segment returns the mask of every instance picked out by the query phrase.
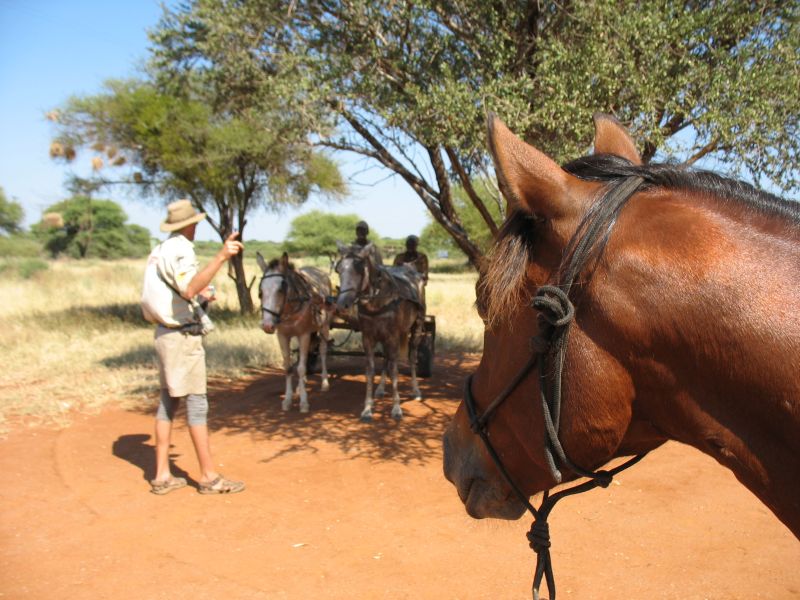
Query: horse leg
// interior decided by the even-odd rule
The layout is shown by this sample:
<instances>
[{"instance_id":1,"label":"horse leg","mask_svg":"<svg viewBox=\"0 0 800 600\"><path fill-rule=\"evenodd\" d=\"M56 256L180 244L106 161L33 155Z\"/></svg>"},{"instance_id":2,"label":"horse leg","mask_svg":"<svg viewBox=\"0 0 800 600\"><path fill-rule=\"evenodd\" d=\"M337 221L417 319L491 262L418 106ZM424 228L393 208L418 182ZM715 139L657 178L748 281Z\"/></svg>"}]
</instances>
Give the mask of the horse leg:
<instances>
[{"instance_id":1,"label":"horse leg","mask_svg":"<svg viewBox=\"0 0 800 600\"><path fill-rule=\"evenodd\" d=\"M379 384L374 393L374 398L382 398L385 394L385 384L387 376L387 368L388 358L384 355L383 366L380 379Z\"/></svg>"},{"instance_id":2,"label":"horse leg","mask_svg":"<svg viewBox=\"0 0 800 600\"><path fill-rule=\"evenodd\" d=\"M327 324L320 330L319 355L321 362L321 392L329 391L330 387L327 369L327 341L329 334L329 328Z\"/></svg>"},{"instance_id":3,"label":"horse leg","mask_svg":"<svg viewBox=\"0 0 800 600\"><path fill-rule=\"evenodd\" d=\"M300 402L300 413L308 413L309 407L306 385L306 373L307 359L310 342L310 332L299 336L299 357L297 370L298 376L298 385L297 389L299 394Z\"/></svg>"},{"instance_id":4,"label":"horse leg","mask_svg":"<svg viewBox=\"0 0 800 600\"><path fill-rule=\"evenodd\" d=\"M365 405L360 417L361 421L366 422L371 422L373 412L372 410L374 402L372 393L374 374L374 344L368 337L364 336L363 341L364 348L367 360L366 363L366 394Z\"/></svg>"},{"instance_id":5,"label":"horse leg","mask_svg":"<svg viewBox=\"0 0 800 600\"><path fill-rule=\"evenodd\" d=\"M410 362L411 378L412 392L415 400L418 401L422 400L422 396L418 385L417 372L416 374L417 364L418 348L420 340L419 331L422 329L415 329L414 333L412 333Z\"/></svg>"},{"instance_id":6,"label":"horse leg","mask_svg":"<svg viewBox=\"0 0 800 600\"><path fill-rule=\"evenodd\" d=\"M389 364L390 372L391 376L393 405L391 413L392 417L398 420L402 419L403 413L400 404L400 398L398 390L398 353L396 349L393 350Z\"/></svg>"},{"instance_id":7,"label":"horse leg","mask_svg":"<svg viewBox=\"0 0 800 600\"><path fill-rule=\"evenodd\" d=\"M285 394L284 399L281 406L283 411L287 411L291 408L293 394L292 385L290 338L279 332L276 332L281 350L286 381Z\"/></svg>"}]
</instances>

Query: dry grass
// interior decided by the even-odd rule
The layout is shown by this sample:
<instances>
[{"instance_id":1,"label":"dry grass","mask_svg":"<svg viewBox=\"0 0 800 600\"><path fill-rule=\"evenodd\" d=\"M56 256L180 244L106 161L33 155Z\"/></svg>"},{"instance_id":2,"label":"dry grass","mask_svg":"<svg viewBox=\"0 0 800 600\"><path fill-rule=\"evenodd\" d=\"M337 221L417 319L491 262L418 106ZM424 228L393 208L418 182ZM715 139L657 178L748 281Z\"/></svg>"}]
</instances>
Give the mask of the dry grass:
<instances>
[{"instance_id":1,"label":"dry grass","mask_svg":"<svg viewBox=\"0 0 800 600\"><path fill-rule=\"evenodd\" d=\"M0 425L23 418L25 422L66 422L72 411L96 411L108 404L128 406L153 401L157 395L157 380L152 347L153 328L141 318L138 301L144 264L142 260L98 261L62 261L51 262L49 269L37 272L26 279L7 272L0 280L0 294L4 300L0 310L0 359L5 369L0 385ZM237 314L237 301L232 281L220 273L216 279L218 301L211 314L218 327L206 340L209 372L213 376L236 377L253 367L280 364L280 354L275 337L266 335L258 328L258 315L243 318ZM437 350L480 350L483 327L473 308L475 276L468 274L433 274L428 287L429 313L437 316ZM254 262L247 268L256 273Z\"/></svg>"}]
</instances>

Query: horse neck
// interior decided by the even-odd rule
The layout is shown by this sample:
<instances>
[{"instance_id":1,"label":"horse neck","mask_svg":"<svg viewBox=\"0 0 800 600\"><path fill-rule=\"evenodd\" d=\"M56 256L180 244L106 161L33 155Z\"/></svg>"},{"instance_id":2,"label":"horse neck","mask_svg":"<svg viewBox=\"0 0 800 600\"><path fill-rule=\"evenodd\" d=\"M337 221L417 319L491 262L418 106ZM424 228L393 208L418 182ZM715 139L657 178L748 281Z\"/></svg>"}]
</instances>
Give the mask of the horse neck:
<instances>
[{"instance_id":1,"label":"horse neck","mask_svg":"<svg viewBox=\"0 0 800 600\"><path fill-rule=\"evenodd\" d=\"M612 334L594 333L595 341L612 352L630 374L635 391L635 413L670 438L694 446L727 467L800 538L800 360L800 245L796 228L744 227L735 214L700 210L694 207L693 228L676 229L680 215L671 215L672 222L655 222L652 232L640 226L634 236L617 236L615 244L625 249L608 259L604 283L593 287L583 314L603 315L604 324L590 326Z\"/></svg>"}]
</instances>

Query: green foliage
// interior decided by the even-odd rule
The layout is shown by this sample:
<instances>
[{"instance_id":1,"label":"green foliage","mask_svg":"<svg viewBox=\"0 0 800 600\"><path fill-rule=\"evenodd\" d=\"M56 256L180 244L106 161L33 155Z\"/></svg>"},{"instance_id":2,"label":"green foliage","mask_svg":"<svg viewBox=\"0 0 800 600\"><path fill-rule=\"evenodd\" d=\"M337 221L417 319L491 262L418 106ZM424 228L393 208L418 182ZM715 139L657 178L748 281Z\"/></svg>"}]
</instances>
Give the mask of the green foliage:
<instances>
[{"instance_id":1,"label":"green foliage","mask_svg":"<svg viewBox=\"0 0 800 600\"><path fill-rule=\"evenodd\" d=\"M8 200L2 187L0 187L0 230L8 234L12 234L20 232L23 218L24 218L24 210L19 202Z\"/></svg>"},{"instance_id":2,"label":"green foliage","mask_svg":"<svg viewBox=\"0 0 800 600\"><path fill-rule=\"evenodd\" d=\"M25 279L29 279L33 277L38 273L49 269L48 263L40 259L34 258L25 258L17 263L17 270L21 278Z\"/></svg>"},{"instance_id":3,"label":"green foliage","mask_svg":"<svg viewBox=\"0 0 800 600\"><path fill-rule=\"evenodd\" d=\"M102 151L111 164L128 169L127 183L136 183L144 194L190 198L195 206L209 215L208 222L223 240L235 229L244 234L249 214L260 208L302 204L313 192L339 199L347 190L336 163L324 152L309 143L309 128L292 96L281 85L265 85L257 90L255 81L265 81L262 73L253 70L245 80L231 79L210 61L189 59L188 66L179 73L167 71L165 59L154 56L147 79L139 81L108 81L104 94L70 99L58 113L58 130L54 145L61 150L53 155L71 160L81 148ZM253 309L241 255L230 259L242 313ZM236 44L224 42L218 48L220 60L232 65L241 60ZM108 183L108 178L98 174L96 181L76 182L77 189L93 189ZM180 47L179 37L163 42L174 48Z\"/></svg>"},{"instance_id":4,"label":"green foliage","mask_svg":"<svg viewBox=\"0 0 800 600\"><path fill-rule=\"evenodd\" d=\"M292 221L285 243L286 251L292 254L319 256L337 252L337 241L348 244L355 238L355 226L362 219L354 214L338 215L315 210L299 216ZM371 231L370 238L375 240L379 238L377 232Z\"/></svg>"},{"instance_id":5,"label":"green foliage","mask_svg":"<svg viewBox=\"0 0 800 600\"><path fill-rule=\"evenodd\" d=\"M53 257L63 254L75 258L86 258L93 257L107 259L125 257L137 257L146 256L150 248L150 233L142 226L126 224L127 217L123 209L111 200L96 200L86 196L77 196L50 206L45 212L59 214L63 222L63 226L55 226L44 221L34 224L33 230Z\"/></svg>"},{"instance_id":6,"label":"green foliage","mask_svg":"<svg viewBox=\"0 0 800 600\"><path fill-rule=\"evenodd\" d=\"M0 257L26 257L31 258L41 256L43 252L42 243L38 240L30 233L20 233L7 236L0 236Z\"/></svg>"},{"instance_id":7,"label":"green foliage","mask_svg":"<svg viewBox=\"0 0 800 600\"><path fill-rule=\"evenodd\" d=\"M36 274L49 269L49 264L45 261L39 258L31 257L9 256L4 256L0 263L0 273L5 279L16 277L22 279L30 279L36 276Z\"/></svg>"},{"instance_id":8,"label":"green foliage","mask_svg":"<svg viewBox=\"0 0 800 600\"><path fill-rule=\"evenodd\" d=\"M786 191L798 191L800 83L796 49L800 48L800 3L777 0L738 2L651 0L597 0L522 2L383 0L262 0L235 3L222 0L190 0L166 16L154 36L156 57L173 73L186 73L190 64L205 65L244 96L263 97L275 86L290 99L290 114L304 117L325 145L366 156L403 177L462 249L477 253L477 244L463 233L465 216L449 204L448 185L492 172L485 141L486 112L493 111L525 139L559 160L584 155L592 144L592 115L596 110L613 114L630 128L646 160L658 154L691 164L706 156L759 183L771 182ZM330 119L337 119L338 130L331 132Z\"/></svg>"}]
</instances>

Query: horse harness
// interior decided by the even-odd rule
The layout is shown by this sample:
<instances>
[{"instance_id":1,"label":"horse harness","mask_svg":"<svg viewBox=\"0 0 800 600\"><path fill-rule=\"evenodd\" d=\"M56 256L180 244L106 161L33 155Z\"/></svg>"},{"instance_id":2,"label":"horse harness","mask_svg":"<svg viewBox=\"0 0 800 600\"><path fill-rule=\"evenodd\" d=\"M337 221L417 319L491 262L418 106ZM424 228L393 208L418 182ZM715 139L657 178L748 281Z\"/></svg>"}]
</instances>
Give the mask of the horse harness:
<instances>
[{"instance_id":1,"label":"horse harness","mask_svg":"<svg viewBox=\"0 0 800 600\"><path fill-rule=\"evenodd\" d=\"M544 285L537 290L530 306L538 312L539 334L531 338L531 355L526 363L506 387L487 407L480 416L471 390L472 374L465 381L464 400L470 421L471 430L481 438L498 471L534 519L527 537L531 548L536 552L537 558L532 589L533 600L539 600L540 581L545 577L551 600L557 598L549 548L550 544L548 517L555 504L562 498L609 485L615 475L639 462L646 454L636 455L612 469L592 471L580 467L567 457L558 435L562 395L561 386L569 329L575 315L575 308L565 290L570 290L580 268L596 250L596 245L605 232L590 230L576 244L570 254L565 277L560 285ZM531 504L528 497L513 480L490 440L488 431L489 421L495 412L534 369L538 369L539 383L539 403L543 414L545 434L545 458L552 475L557 484L562 482L562 474L556 461L577 475L590 480L551 495L547 489L544 493L542 501L538 509ZM627 188L637 189L642 181L635 177L622 184Z\"/></svg>"},{"instance_id":2,"label":"horse harness","mask_svg":"<svg viewBox=\"0 0 800 600\"><path fill-rule=\"evenodd\" d=\"M259 295L261 295L261 284L266 279L280 277L281 281L280 285L283 292L283 301L278 312L261 305L262 315L266 312L272 316L276 325L280 323L283 315L284 319L298 313L302 310L305 303L311 299L311 289L309 284L299 275L295 274L303 283L303 285L293 285L290 276L286 274L278 272L272 273L265 273L262 277L259 283ZM285 307L294 303L300 303L296 309L284 315L284 314ZM306 287L305 291L306 295L297 295L290 297L291 291L298 291L300 287Z\"/></svg>"},{"instance_id":3,"label":"horse harness","mask_svg":"<svg viewBox=\"0 0 800 600\"><path fill-rule=\"evenodd\" d=\"M347 254L334 265L337 273L342 260L346 258L351 258L357 266L357 270L367 272L362 281L362 285L360 291L352 287L339 290L339 295L352 291L356 292L356 301L360 313L370 317L376 317L392 311L404 300L414 303L421 306L419 302L412 299L402 297L400 288L391 273L388 278L397 295L389 294L383 296L369 293L370 288L377 288L379 280L383 278L380 269L375 269L375 278L372 277L372 269L366 268L368 264L364 258L353 254ZM383 298L393 298L389 302L374 310L367 308L365 303L377 300Z\"/></svg>"}]
</instances>

